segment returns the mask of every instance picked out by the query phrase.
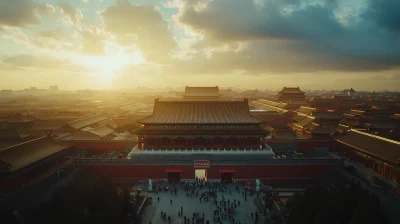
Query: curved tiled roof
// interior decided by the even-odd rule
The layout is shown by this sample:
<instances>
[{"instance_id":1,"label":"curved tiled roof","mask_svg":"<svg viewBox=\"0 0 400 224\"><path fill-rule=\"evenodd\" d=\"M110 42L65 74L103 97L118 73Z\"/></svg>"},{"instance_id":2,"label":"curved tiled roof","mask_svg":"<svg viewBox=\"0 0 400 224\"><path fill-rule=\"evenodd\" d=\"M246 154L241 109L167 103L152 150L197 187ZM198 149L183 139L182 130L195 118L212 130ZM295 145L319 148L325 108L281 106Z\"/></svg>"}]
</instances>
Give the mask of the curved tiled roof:
<instances>
[{"instance_id":1,"label":"curved tiled roof","mask_svg":"<svg viewBox=\"0 0 400 224\"><path fill-rule=\"evenodd\" d=\"M297 111L301 113L303 113L309 115L316 111L316 108L309 107L303 106L302 106L295 111Z\"/></svg>"},{"instance_id":2,"label":"curved tiled roof","mask_svg":"<svg viewBox=\"0 0 400 224\"><path fill-rule=\"evenodd\" d=\"M0 151L0 173L8 173L13 172L36 162L70 147L70 145L61 144L55 140L50 136L44 136L39 138L26 142L5 148Z\"/></svg>"},{"instance_id":3,"label":"curved tiled roof","mask_svg":"<svg viewBox=\"0 0 400 224\"><path fill-rule=\"evenodd\" d=\"M398 164L400 160L400 142L388 139L370 134L355 130L351 130L346 132L346 134L337 136L336 135L335 140L358 150L374 156L393 163Z\"/></svg>"},{"instance_id":4,"label":"curved tiled roof","mask_svg":"<svg viewBox=\"0 0 400 224\"><path fill-rule=\"evenodd\" d=\"M108 119L109 118L102 114L98 114L93 116L83 118L76 120L68 122L67 125L73 128L74 129L78 130L91 125Z\"/></svg>"},{"instance_id":5,"label":"curved tiled roof","mask_svg":"<svg viewBox=\"0 0 400 224\"><path fill-rule=\"evenodd\" d=\"M298 122L293 124L294 125L299 127L303 127L303 128L307 125L311 123L315 118L314 117L306 116L305 118Z\"/></svg>"},{"instance_id":6,"label":"curved tiled roof","mask_svg":"<svg viewBox=\"0 0 400 224\"><path fill-rule=\"evenodd\" d=\"M299 87L284 87L279 93L279 94L288 93L299 93L303 94L306 92L301 91Z\"/></svg>"},{"instance_id":7,"label":"curved tiled roof","mask_svg":"<svg viewBox=\"0 0 400 224\"><path fill-rule=\"evenodd\" d=\"M100 137L104 137L116 131L114 130L107 125L103 125L98 127L97 127L87 131L91 133L92 133Z\"/></svg>"},{"instance_id":8,"label":"curved tiled roof","mask_svg":"<svg viewBox=\"0 0 400 224\"><path fill-rule=\"evenodd\" d=\"M156 99L152 115L141 120L138 122L145 124L153 123L154 124L232 124L259 124L263 122L254 116L251 116L247 100L241 101L160 101Z\"/></svg>"}]
</instances>

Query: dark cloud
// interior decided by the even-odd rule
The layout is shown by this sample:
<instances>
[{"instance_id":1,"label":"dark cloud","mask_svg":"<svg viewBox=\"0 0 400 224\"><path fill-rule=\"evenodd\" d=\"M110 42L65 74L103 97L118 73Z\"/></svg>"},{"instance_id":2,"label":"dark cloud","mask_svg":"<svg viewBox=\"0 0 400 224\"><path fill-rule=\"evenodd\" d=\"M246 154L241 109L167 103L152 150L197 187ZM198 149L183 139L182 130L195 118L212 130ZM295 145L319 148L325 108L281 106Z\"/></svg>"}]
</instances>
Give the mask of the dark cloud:
<instances>
[{"instance_id":1,"label":"dark cloud","mask_svg":"<svg viewBox=\"0 0 400 224\"><path fill-rule=\"evenodd\" d=\"M107 8L101 13L101 17L104 23L106 31L115 35L120 44L131 45L136 44L138 48L140 48L145 58L150 61L163 61L168 58L171 51L176 45L175 41L169 31L167 22L163 20L161 13L153 6L135 6L131 4L126 0L118 0L116 5Z\"/></svg>"},{"instance_id":2,"label":"dark cloud","mask_svg":"<svg viewBox=\"0 0 400 224\"><path fill-rule=\"evenodd\" d=\"M213 68L227 72L237 69L259 72L287 72L292 73L322 71L354 71L387 70L399 67L400 63L400 36L392 31L397 29L399 24L396 19L400 15L392 12L399 12L398 7L399 3L395 1L371 1L365 13L361 14L359 22L348 26L340 22L335 12L339 10L337 1L321 1L317 4L306 4L316 1L280 1L276 0L252 1L239 1L234 4L229 0L205 1L185 0L178 16L179 22L204 35L204 39L196 45L196 49L214 48L217 46L228 45L232 46L236 43L245 43L248 47L238 52L214 52L212 56L203 61L211 72Z\"/></svg>"},{"instance_id":3,"label":"dark cloud","mask_svg":"<svg viewBox=\"0 0 400 224\"><path fill-rule=\"evenodd\" d=\"M369 0L369 5L368 10L361 16L365 19L373 21L380 27L393 31L400 32L400 1L396 0Z\"/></svg>"},{"instance_id":4,"label":"dark cloud","mask_svg":"<svg viewBox=\"0 0 400 224\"><path fill-rule=\"evenodd\" d=\"M38 3L34 1L30 0L0 0L0 26L6 26L23 27L27 25L38 24L40 23L40 15L41 15L47 12L54 12L54 8L50 5L45 3Z\"/></svg>"},{"instance_id":5,"label":"dark cloud","mask_svg":"<svg viewBox=\"0 0 400 224\"><path fill-rule=\"evenodd\" d=\"M283 39L306 40L310 38L324 38L333 37L343 32L343 27L335 20L331 9L320 5L311 5L307 7L299 9L287 15L282 14L281 10L284 5L282 3L273 1L265 1L264 7L260 7L252 1L238 1L231 5L231 0L213 1L208 3L205 9L199 10L194 6L187 6L179 17L180 22L188 25L193 29L205 34L207 38L217 39L221 41L240 40L267 39Z\"/></svg>"}]
</instances>

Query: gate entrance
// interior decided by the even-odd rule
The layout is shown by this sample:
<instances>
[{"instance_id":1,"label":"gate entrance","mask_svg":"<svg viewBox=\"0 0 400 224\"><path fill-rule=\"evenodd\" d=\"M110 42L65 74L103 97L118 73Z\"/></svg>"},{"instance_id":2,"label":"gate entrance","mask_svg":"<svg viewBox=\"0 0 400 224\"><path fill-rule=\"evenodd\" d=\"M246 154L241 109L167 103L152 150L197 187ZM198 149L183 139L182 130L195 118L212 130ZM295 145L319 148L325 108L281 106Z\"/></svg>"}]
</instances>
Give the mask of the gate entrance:
<instances>
[{"instance_id":1,"label":"gate entrance","mask_svg":"<svg viewBox=\"0 0 400 224\"><path fill-rule=\"evenodd\" d=\"M233 181L233 173L221 173L221 182L226 183L232 183Z\"/></svg>"},{"instance_id":2,"label":"gate entrance","mask_svg":"<svg viewBox=\"0 0 400 224\"><path fill-rule=\"evenodd\" d=\"M179 182L181 178L180 177L180 172L168 172L168 182L171 183L177 183Z\"/></svg>"},{"instance_id":3,"label":"gate entrance","mask_svg":"<svg viewBox=\"0 0 400 224\"><path fill-rule=\"evenodd\" d=\"M233 178L233 177L235 170L220 170L219 173L220 171L221 178L221 182L228 183L232 183L234 179Z\"/></svg>"},{"instance_id":4,"label":"gate entrance","mask_svg":"<svg viewBox=\"0 0 400 224\"><path fill-rule=\"evenodd\" d=\"M166 171L168 175L168 182L172 183L176 182L176 183L180 182L181 178L180 173L181 175L182 170L178 169L167 169Z\"/></svg>"},{"instance_id":5,"label":"gate entrance","mask_svg":"<svg viewBox=\"0 0 400 224\"><path fill-rule=\"evenodd\" d=\"M195 169L195 178L207 181L207 170L205 169Z\"/></svg>"}]
</instances>

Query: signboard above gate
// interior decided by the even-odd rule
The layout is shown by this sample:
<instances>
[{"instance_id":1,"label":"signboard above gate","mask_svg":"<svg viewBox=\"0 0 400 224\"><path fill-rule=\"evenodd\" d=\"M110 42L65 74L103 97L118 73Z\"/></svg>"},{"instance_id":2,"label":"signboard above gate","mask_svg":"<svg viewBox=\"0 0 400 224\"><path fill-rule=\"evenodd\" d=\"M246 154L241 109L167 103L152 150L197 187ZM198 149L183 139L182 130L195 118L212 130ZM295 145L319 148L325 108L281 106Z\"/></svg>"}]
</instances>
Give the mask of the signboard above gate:
<instances>
[{"instance_id":1,"label":"signboard above gate","mask_svg":"<svg viewBox=\"0 0 400 224\"><path fill-rule=\"evenodd\" d=\"M209 168L210 166L210 161L208 160L194 160L194 168Z\"/></svg>"}]
</instances>

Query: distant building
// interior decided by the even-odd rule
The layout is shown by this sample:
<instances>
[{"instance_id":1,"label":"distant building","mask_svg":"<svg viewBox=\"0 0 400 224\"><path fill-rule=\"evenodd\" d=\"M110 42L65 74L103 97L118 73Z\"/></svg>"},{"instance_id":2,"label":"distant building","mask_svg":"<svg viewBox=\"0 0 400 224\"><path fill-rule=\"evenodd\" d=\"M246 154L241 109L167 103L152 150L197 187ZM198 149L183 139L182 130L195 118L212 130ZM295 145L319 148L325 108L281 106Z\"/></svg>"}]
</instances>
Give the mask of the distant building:
<instances>
[{"instance_id":1,"label":"distant building","mask_svg":"<svg viewBox=\"0 0 400 224\"><path fill-rule=\"evenodd\" d=\"M185 89L185 93L184 91L183 98L186 100L216 100L220 98L219 88L218 86L212 87L190 87L186 86Z\"/></svg>"},{"instance_id":2,"label":"distant building","mask_svg":"<svg viewBox=\"0 0 400 224\"><path fill-rule=\"evenodd\" d=\"M351 99L351 96L347 94L337 94L335 93L331 98L331 99L338 100L346 100Z\"/></svg>"},{"instance_id":3,"label":"distant building","mask_svg":"<svg viewBox=\"0 0 400 224\"><path fill-rule=\"evenodd\" d=\"M349 89L346 89L342 92L345 94L349 96L355 96L356 92L353 88Z\"/></svg>"},{"instance_id":4,"label":"distant building","mask_svg":"<svg viewBox=\"0 0 400 224\"><path fill-rule=\"evenodd\" d=\"M58 91L59 90L58 86L49 86L49 90L52 91Z\"/></svg>"},{"instance_id":5,"label":"distant building","mask_svg":"<svg viewBox=\"0 0 400 224\"><path fill-rule=\"evenodd\" d=\"M299 87L284 87L278 94L275 99L278 102L288 103L288 108L293 108L291 109L298 108L301 106L306 106L307 104L307 102L305 98L305 92L301 91Z\"/></svg>"}]
</instances>

